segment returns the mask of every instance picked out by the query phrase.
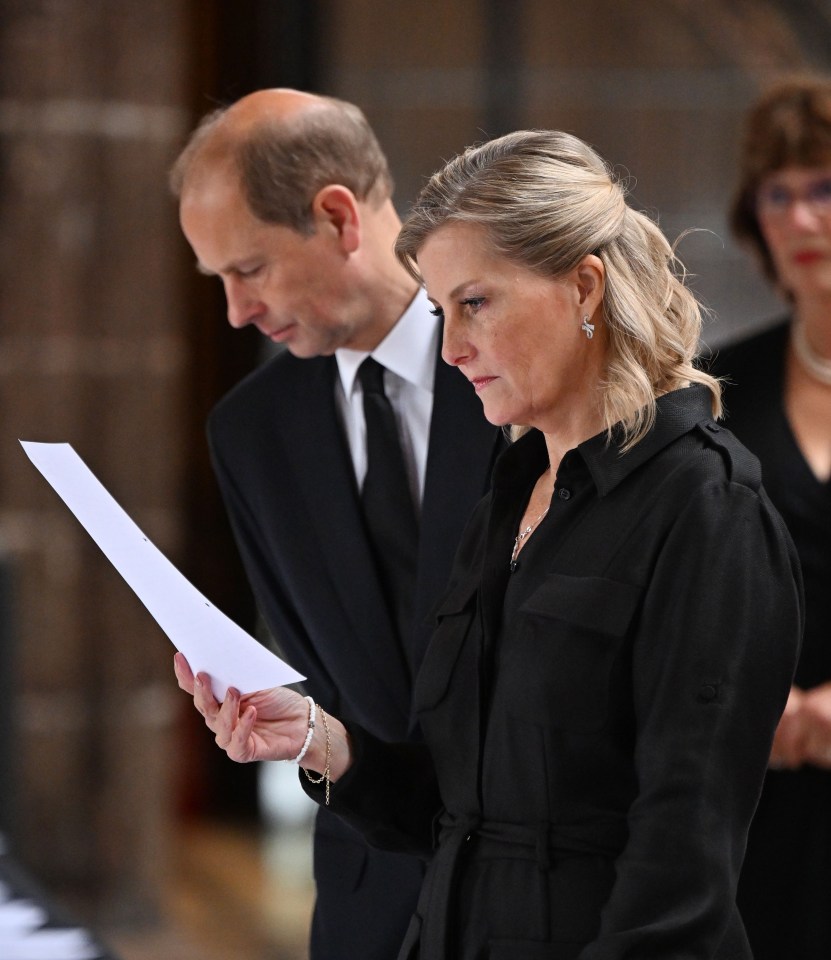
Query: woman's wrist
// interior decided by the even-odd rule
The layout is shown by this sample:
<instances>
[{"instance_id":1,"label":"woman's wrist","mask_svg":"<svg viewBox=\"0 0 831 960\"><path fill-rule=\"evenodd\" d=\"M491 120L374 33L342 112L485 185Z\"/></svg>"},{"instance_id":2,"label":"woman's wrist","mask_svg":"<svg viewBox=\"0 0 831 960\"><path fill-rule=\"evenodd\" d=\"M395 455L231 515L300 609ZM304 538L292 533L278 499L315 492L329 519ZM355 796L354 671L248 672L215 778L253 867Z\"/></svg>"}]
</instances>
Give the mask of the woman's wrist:
<instances>
[{"instance_id":1,"label":"woman's wrist","mask_svg":"<svg viewBox=\"0 0 831 960\"><path fill-rule=\"evenodd\" d=\"M312 737L301 764L304 769L323 775L328 764L329 771L328 778L331 782L335 782L346 773L352 763L352 752L347 730L339 720L327 714L318 704L316 710L316 720Z\"/></svg>"},{"instance_id":2,"label":"woman's wrist","mask_svg":"<svg viewBox=\"0 0 831 960\"><path fill-rule=\"evenodd\" d=\"M312 742L317 722L317 707L313 698L309 696L302 698L308 703L308 714L306 732L302 745L294 758L289 758L289 762L291 762L299 765L304 759Z\"/></svg>"}]
</instances>

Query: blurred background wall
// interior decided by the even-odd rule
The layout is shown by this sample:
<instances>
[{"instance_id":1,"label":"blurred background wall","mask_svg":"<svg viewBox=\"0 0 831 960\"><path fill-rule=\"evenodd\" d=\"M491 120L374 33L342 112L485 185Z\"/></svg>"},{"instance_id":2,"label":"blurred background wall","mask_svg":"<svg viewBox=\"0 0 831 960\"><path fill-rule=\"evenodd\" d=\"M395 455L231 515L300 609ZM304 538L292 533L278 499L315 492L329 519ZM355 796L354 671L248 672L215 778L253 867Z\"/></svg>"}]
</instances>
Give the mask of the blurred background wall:
<instances>
[{"instance_id":1,"label":"blurred background wall","mask_svg":"<svg viewBox=\"0 0 831 960\"><path fill-rule=\"evenodd\" d=\"M206 595L249 630L255 617L208 466L202 424L212 402L261 358L257 334L226 327L220 286L196 275L167 190L166 171L200 114L260 86L290 85L351 99L363 107L389 154L402 213L440 162L474 141L526 126L566 128L592 143L629 179L636 205L653 213L671 239L695 227L678 249L713 316L705 335L711 346L780 310L746 257L731 242L725 222L742 113L763 83L783 71L831 68L831 5L825 0L583 0L209 0L0 0L0 556L0 827L19 858L93 922L126 924L153 921L170 867L171 836L193 818L259 818L254 771L224 762L174 685L170 644L24 456L17 440L69 441L148 535Z\"/></svg>"}]
</instances>

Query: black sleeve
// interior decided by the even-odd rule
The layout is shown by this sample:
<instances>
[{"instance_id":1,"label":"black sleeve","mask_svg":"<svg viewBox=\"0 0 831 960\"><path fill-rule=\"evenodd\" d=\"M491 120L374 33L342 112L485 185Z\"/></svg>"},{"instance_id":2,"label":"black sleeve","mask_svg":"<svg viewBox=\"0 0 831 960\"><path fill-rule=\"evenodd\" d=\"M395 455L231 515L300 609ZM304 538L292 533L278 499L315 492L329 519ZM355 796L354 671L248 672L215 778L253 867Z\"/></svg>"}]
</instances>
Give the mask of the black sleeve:
<instances>
[{"instance_id":1,"label":"black sleeve","mask_svg":"<svg viewBox=\"0 0 831 960\"><path fill-rule=\"evenodd\" d=\"M234 471L228 468L225 461L220 426L215 416L209 420L207 432L212 465L242 562L258 608L269 628L270 634L268 647L314 683L315 696L334 713L340 713L342 709L338 687L320 658L273 561L265 557L262 550L261 522L254 514L234 478Z\"/></svg>"},{"instance_id":2,"label":"black sleeve","mask_svg":"<svg viewBox=\"0 0 831 960\"><path fill-rule=\"evenodd\" d=\"M369 844L380 849L412 854L427 859L433 852L433 823L442 808L435 772L428 748L420 743L388 744L376 738L355 724L348 724L347 728L352 746L354 761L348 772L336 783L331 785L329 809L363 834ZM319 804L325 803L324 785L311 784L301 769L300 781L305 792Z\"/></svg>"},{"instance_id":3,"label":"black sleeve","mask_svg":"<svg viewBox=\"0 0 831 960\"><path fill-rule=\"evenodd\" d=\"M709 484L690 499L675 520L658 557L635 638L632 667L636 731L635 763L639 790L628 816L629 839L616 864L616 884L603 912L600 936L580 954L580 960L611 960L629 956L702 957L713 955L730 920L749 824L757 803L775 730L787 698L799 648L803 621L801 579L794 548L781 520L763 492L730 482Z\"/></svg>"}]
</instances>

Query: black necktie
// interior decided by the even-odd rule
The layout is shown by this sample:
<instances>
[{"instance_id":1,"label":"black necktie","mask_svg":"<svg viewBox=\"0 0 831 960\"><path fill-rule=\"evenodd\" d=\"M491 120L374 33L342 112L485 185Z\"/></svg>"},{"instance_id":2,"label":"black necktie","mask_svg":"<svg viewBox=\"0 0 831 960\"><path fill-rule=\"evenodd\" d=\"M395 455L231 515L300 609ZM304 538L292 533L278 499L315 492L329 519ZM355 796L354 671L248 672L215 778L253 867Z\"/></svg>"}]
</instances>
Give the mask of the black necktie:
<instances>
[{"instance_id":1,"label":"black necktie","mask_svg":"<svg viewBox=\"0 0 831 960\"><path fill-rule=\"evenodd\" d=\"M412 629L412 611L416 577L418 534L416 514L393 410L384 390L383 379L384 368L369 356L359 367L358 377L362 386L366 426L367 468L361 495L364 514L378 569L401 639L405 641Z\"/></svg>"}]
</instances>

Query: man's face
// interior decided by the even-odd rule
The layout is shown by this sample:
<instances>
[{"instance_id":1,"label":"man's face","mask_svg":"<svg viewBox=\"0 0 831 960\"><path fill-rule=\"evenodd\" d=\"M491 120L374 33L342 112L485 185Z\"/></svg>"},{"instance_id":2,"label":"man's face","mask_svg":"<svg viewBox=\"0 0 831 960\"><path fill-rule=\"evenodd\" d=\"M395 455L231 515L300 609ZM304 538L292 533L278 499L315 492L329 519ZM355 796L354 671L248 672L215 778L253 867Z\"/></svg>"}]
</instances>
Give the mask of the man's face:
<instances>
[{"instance_id":1,"label":"man's face","mask_svg":"<svg viewBox=\"0 0 831 960\"><path fill-rule=\"evenodd\" d=\"M331 223L322 224L314 234L306 236L286 227L266 223L253 216L234 177L219 172L202 178L198 184L184 191L180 207L180 222L184 233L196 255L200 271L221 278L226 294L229 324L238 329L250 324L275 343L284 343L291 353L300 358L331 354L341 346L361 348L364 325L357 305L356 277L349 256L343 250L337 230Z\"/></svg>"}]
</instances>

